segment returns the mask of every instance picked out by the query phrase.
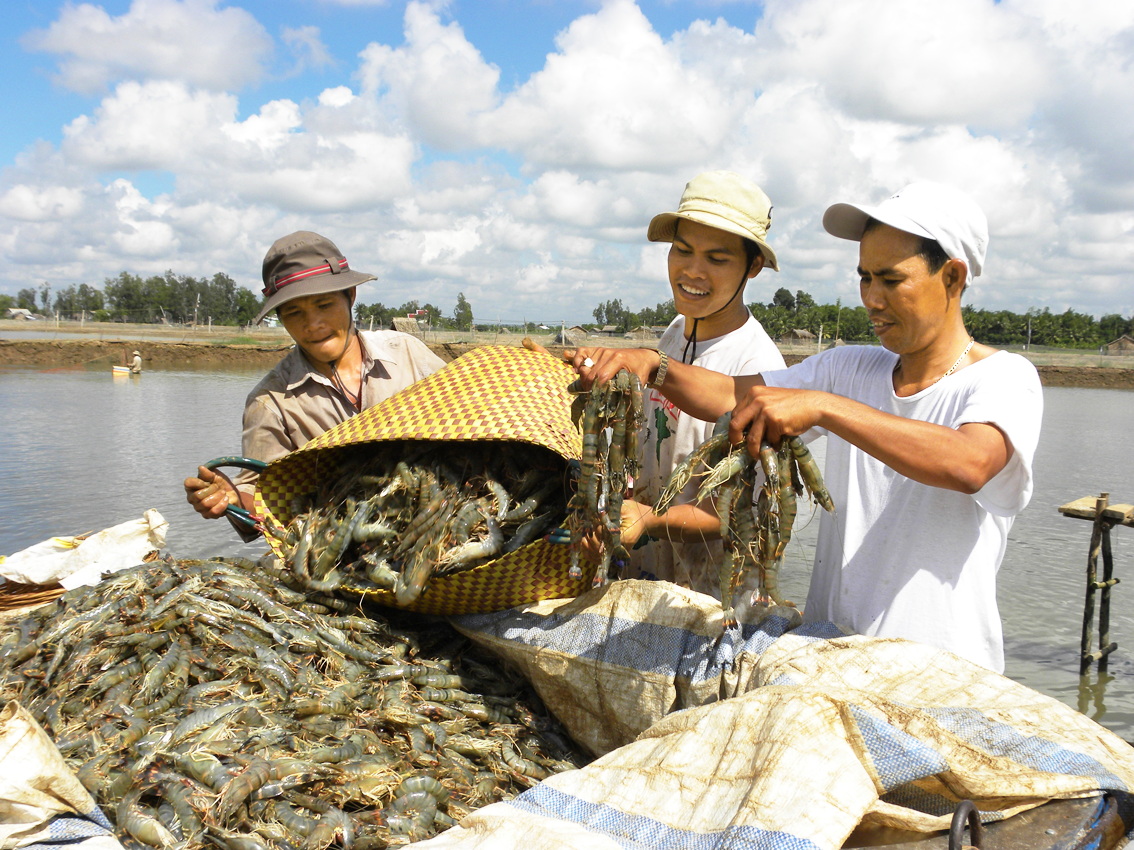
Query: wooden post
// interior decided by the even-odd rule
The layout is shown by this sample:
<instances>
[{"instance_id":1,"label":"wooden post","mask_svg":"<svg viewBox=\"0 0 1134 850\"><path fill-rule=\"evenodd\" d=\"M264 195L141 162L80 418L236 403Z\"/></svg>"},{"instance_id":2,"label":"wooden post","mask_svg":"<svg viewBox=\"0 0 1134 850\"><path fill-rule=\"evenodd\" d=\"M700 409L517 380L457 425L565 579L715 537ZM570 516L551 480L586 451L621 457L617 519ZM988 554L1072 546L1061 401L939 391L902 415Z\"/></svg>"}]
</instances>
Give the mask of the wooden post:
<instances>
[{"instance_id":1,"label":"wooden post","mask_svg":"<svg viewBox=\"0 0 1134 850\"><path fill-rule=\"evenodd\" d=\"M1087 565L1087 577L1080 651L1080 677L1086 676L1092 662L1098 662L1100 675L1107 673L1108 657L1118 646L1110 640L1109 624L1111 588L1118 584L1119 580L1113 576L1113 558L1109 531L1116 525L1134 526L1134 505L1109 505L1109 494L1104 492L1096 499L1084 498L1060 507L1060 512L1066 516L1092 520L1092 532ZM1095 594L1101 591L1099 610L1099 641L1097 650L1091 651L1095 612ZM1103 563L1102 580L1098 574L1098 561L1101 553Z\"/></svg>"},{"instance_id":2,"label":"wooden post","mask_svg":"<svg viewBox=\"0 0 1134 850\"><path fill-rule=\"evenodd\" d=\"M1109 538L1109 529L1104 529L1104 513L1108 505L1109 494L1104 492L1097 498L1087 564L1086 590L1083 619L1080 656L1080 676L1086 676L1092 661L1099 660L1090 650L1094 625L1095 603L1095 596L1098 589L1097 572L1098 558L1104 534ZM1100 626L1100 651L1101 647L1101 624Z\"/></svg>"},{"instance_id":3,"label":"wooden post","mask_svg":"<svg viewBox=\"0 0 1134 850\"><path fill-rule=\"evenodd\" d=\"M1113 576L1113 562L1110 531L1113 524L1105 519L1099 523L1103 526L1100 545L1103 562L1103 579L1098 584L1101 594L1099 609L1099 651L1098 668L1100 675L1106 674L1108 669L1108 655L1117 648L1117 644L1110 641L1109 621L1111 588L1118 582Z\"/></svg>"}]
</instances>

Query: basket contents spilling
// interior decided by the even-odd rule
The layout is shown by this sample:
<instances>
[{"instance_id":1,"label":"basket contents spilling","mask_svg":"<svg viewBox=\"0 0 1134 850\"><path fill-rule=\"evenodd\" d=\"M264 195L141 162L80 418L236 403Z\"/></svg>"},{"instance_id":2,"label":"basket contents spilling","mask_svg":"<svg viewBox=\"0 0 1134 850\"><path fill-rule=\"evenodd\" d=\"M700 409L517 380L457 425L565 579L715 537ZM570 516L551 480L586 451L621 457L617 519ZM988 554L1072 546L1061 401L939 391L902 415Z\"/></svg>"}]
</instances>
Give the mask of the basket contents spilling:
<instances>
[{"instance_id":1,"label":"basket contents spilling","mask_svg":"<svg viewBox=\"0 0 1134 850\"><path fill-rule=\"evenodd\" d=\"M395 611L376 614L339 599L313 594L288 576L248 562L182 561L147 564L124 571L93 588L80 588L29 614L0 646L5 669L0 698L20 701L46 730L103 811L116 823L118 834L148 847L307 848L321 850L336 841L344 847L373 848L402 845L437 833L479 806L514 796L547 776L585 763L524 681L479 653L443 621Z\"/></svg>"},{"instance_id":2,"label":"basket contents spilling","mask_svg":"<svg viewBox=\"0 0 1134 850\"><path fill-rule=\"evenodd\" d=\"M299 585L310 591L332 592L344 589L360 593L393 590L400 607L416 602L432 577L472 569L528 545L563 521L566 509L567 472L564 460L546 448L522 443L445 442L431 443L393 441L356 447L352 456L340 458L341 475L325 480L293 516L281 542L285 563Z\"/></svg>"}]
</instances>

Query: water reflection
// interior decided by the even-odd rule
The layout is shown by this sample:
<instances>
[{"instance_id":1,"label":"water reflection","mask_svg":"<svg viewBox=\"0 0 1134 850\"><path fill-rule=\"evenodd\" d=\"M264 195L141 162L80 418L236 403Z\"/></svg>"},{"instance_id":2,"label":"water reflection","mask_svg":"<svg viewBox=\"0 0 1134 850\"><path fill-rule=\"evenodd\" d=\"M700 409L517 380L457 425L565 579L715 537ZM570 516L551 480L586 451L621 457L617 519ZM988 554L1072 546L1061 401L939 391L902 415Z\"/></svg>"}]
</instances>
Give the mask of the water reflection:
<instances>
[{"instance_id":1,"label":"water reflection","mask_svg":"<svg viewBox=\"0 0 1134 850\"><path fill-rule=\"evenodd\" d=\"M239 453L241 412L245 396L260 372L148 371L136 378L112 378L108 371L48 371L0 366L0 408L4 413L4 451L0 452L0 555L9 553L53 536L95 530L141 516L147 508L157 508L169 522L168 548L176 557L259 556L264 544L242 544L225 522L200 520L185 503L180 481L208 458ZM1053 388L1045 391L1045 419L1036 459L1036 486L1032 502L1015 522L999 577L999 602L1004 623L1007 675L1074 707L1086 706L1091 715L1128 740L1134 740L1134 590L1134 528L1112 529L1116 576L1126 580L1113 591L1110 631L1119 649L1109 657L1108 673L1080 684L1078 657L1091 523L1060 516L1059 505L1107 490L1113 502L1134 502L1134 454L1126 450L1134 417L1134 392ZM805 597L818 522L801 511L780 582L787 596L798 601Z\"/></svg>"}]
</instances>

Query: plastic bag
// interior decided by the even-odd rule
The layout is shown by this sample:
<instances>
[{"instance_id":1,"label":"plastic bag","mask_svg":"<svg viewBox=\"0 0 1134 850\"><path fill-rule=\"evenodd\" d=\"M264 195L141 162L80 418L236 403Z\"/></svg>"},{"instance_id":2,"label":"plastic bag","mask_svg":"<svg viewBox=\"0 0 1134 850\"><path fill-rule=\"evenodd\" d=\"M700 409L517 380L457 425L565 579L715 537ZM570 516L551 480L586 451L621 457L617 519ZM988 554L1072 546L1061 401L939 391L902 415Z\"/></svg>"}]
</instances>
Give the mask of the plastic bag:
<instances>
[{"instance_id":1,"label":"plastic bag","mask_svg":"<svg viewBox=\"0 0 1134 850\"><path fill-rule=\"evenodd\" d=\"M141 519L125 522L84 538L59 537L44 541L0 560L0 575L7 580L24 584L43 585L58 583L68 590L81 586L98 584L102 576L143 562L147 555L164 547L168 523L156 509L148 509Z\"/></svg>"},{"instance_id":2,"label":"plastic bag","mask_svg":"<svg viewBox=\"0 0 1134 850\"><path fill-rule=\"evenodd\" d=\"M99 837L116 845L109 823L80 782L68 768L56 747L30 713L15 701L10 701L0 713L0 818L0 850L11 850L31 844L69 843L86 838Z\"/></svg>"}]
</instances>

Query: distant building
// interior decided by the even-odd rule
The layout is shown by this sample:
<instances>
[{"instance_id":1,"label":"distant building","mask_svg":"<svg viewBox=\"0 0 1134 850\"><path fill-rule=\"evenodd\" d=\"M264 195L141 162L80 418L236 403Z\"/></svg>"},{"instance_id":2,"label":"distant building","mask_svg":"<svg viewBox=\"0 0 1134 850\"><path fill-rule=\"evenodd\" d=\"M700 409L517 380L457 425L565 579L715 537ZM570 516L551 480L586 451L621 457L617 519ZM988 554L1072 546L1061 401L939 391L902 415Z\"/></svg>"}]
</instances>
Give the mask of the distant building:
<instances>
[{"instance_id":1,"label":"distant building","mask_svg":"<svg viewBox=\"0 0 1134 850\"><path fill-rule=\"evenodd\" d=\"M1103 353L1107 355L1117 355L1134 356L1134 338L1127 334L1124 335L1104 346Z\"/></svg>"},{"instance_id":2,"label":"distant building","mask_svg":"<svg viewBox=\"0 0 1134 850\"><path fill-rule=\"evenodd\" d=\"M568 329L567 330L570 335L579 339L584 339L587 337L588 333L587 329L579 325L575 325Z\"/></svg>"},{"instance_id":3,"label":"distant building","mask_svg":"<svg viewBox=\"0 0 1134 850\"><path fill-rule=\"evenodd\" d=\"M7 318L19 320L33 320L39 318L29 310L22 308L9 307Z\"/></svg>"},{"instance_id":4,"label":"distant building","mask_svg":"<svg viewBox=\"0 0 1134 850\"><path fill-rule=\"evenodd\" d=\"M783 343L790 343L813 342L817 339L816 335L811 332L804 329L793 329L780 337L779 341Z\"/></svg>"},{"instance_id":5,"label":"distant building","mask_svg":"<svg viewBox=\"0 0 1134 850\"><path fill-rule=\"evenodd\" d=\"M599 333L610 336L612 336L618 333L618 328L614 325L604 325L599 331Z\"/></svg>"},{"instance_id":6,"label":"distant building","mask_svg":"<svg viewBox=\"0 0 1134 850\"><path fill-rule=\"evenodd\" d=\"M654 340L658 338L658 334L648 327L642 326L628 332L623 336L628 339L647 340Z\"/></svg>"}]
</instances>

